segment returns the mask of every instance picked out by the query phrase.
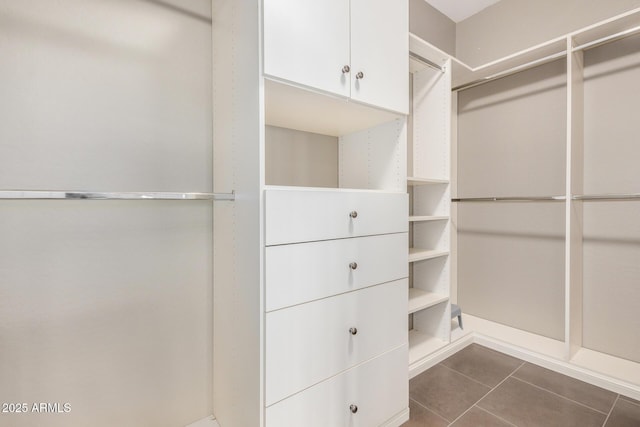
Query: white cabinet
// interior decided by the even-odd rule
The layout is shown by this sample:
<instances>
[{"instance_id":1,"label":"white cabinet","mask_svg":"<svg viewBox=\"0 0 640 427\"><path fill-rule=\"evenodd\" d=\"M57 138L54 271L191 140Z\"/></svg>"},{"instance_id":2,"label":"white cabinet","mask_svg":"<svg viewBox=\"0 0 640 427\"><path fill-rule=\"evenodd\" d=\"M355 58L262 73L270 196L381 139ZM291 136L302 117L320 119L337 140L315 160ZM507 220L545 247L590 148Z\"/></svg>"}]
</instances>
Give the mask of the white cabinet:
<instances>
[{"instance_id":1,"label":"white cabinet","mask_svg":"<svg viewBox=\"0 0 640 427\"><path fill-rule=\"evenodd\" d=\"M351 97L361 102L405 113L408 113L408 98L407 93L409 72L407 59L408 49L408 3L404 0L351 0L351 68L352 82Z\"/></svg>"},{"instance_id":2,"label":"white cabinet","mask_svg":"<svg viewBox=\"0 0 640 427\"><path fill-rule=\"evenodd\" d=\"M339 191L315 190L271 189L266 191L265 215L266 229L266 245L272 245L333 239L408 231L408 199L406 194L389 192Z\"/></svg>"},{"instance_id":3,"label":"white cabinet","mask_svg":"<svg viewBox=\"0 0 640 427\"><path fill-rule=\"evenodd\" d=\"M269 313L266 316L266 406L270 405L349 368L407 342L407 320L405 316L408 284L406 279L387 283Z\"/></svg>"},{"instance_id":4,"label":"white cabinet","mask_svg":"<svg viewBox=\"0 0 640 427\"><path fill-rule=\"evenodd\" d=\"M399 414L406 408L408 396L408 386L406 366L407 356L407 349L405 345L351 369L289 398L272 405L266 409L266 427L296 426L315 427L353 427L398 426L403 423L401 416L389 420L389 414Z\"/></svg>"},{"instance_id":5,"label":"white cabinet","mask_svg":"<svg viewBox=\"0 0 640 427\"><path fill-rule=\"evenodd\" d=\"M351 78L350 73L343 73L343 67L350 65L350 44L349 0L264 0L264 70L265 74L346 97L350 96Z\"/></svg>"},{"instance_id":6,"label":"white cabinet","mask_svg":"<svg viewBox=\"0 0 640 427\"><path fill-rule=\"evenodd\" d=\"M366 104L406 114L408 110L408 5L407 0L264 0L264 73L268 76L353 99Z\"/></svg>"},{"instance_id":7,"label":"white cabinet","mask_svg":"<svg viewBox=\"0 0 640 427\"><path fill-rule=\"evenodd\" d=\"M407 233L390 234L362 237L350 239L341 239L290 245L267 246L265 256L266 312L359 289L379 283L384 283L408 276L407 255L408 237Z\"/></svg>"}]
</instances>

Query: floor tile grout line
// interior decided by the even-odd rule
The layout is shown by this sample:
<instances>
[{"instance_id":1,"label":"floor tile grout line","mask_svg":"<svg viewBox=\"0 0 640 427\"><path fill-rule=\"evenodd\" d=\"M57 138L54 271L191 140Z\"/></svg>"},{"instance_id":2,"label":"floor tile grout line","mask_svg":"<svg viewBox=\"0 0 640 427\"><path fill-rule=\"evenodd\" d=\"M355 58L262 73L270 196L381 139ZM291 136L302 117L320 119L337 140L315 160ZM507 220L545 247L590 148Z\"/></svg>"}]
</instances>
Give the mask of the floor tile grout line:
<instances>
[{"instance_id":1,"label":"floor tile grout line","mask_svg":"<svg viewBox=\"0 0 640 427\"><path fill-rule=\"evenodd\" d=\"M524 380L514 376L513 379L532 386L537 388L541 390L562 398L566 400L586 408L596 412L600 414L606 415L607 413L603 411L599 410L577 401L562 395L538 385Z\"/></svg>"},{"instance_id":2,"label":"floor tile grout line","mask_svg":"<svg viewBox=\"0 0 640 427\"><path fill-rule=\"evenodd\" d=\"M516 427L518 426L505 419L493 413L488 410L475 405L471 408L475 407L482 411L483 411L493 416L510 425L511 426Z\"/></svg>"},{"instance_id":3,"label":"floor tile grout line","mask_svg":"<svg viewBox=\"0 0 640 427\"><path fill-rule=\"evenodd\" d=\"M418 405L432 413L447 423L450 423L450 421L439 414L432 409L423 404L416 400L410 397L409 399Z\"/></svg>"},{"instance_id":4,"label":"floor tile grout line","mask_svg":"<svg viewBox=\"0 0 640 427\"><path fill-rule=\"evenodd\" d=\"M617 403L620 398L620 395L618 394L609 412L602 425L602 427L604 427L607 423Z\"/></svg>"},{"instance_id":5,"label":"floor tile grout line","mask_svg":"<svg viewBox=\"0 0 640 427\"><path fill-rule=\"evenodd\" d=\"M638 401L634 401L630 400L631 398L626 397L622 395L619 395L620 400L622 400L633 405L640 406L640 402Z\"/></svg>"},{"instance_id":6,"label":"floor tile grout line","mask_svg":"<svg viewBox=\"0 0 640 427\"><path fill-rule=\"evenodd\" d=\"M445 365L439 364L442 366L449 370L450 370L465 377L466 378L471 380L477 383L486 387L492 388L493 387L489 385L481 382L463 373L456 370Z\"/></svg>"},{"instance_id":7,"label":"floor tile grout line","mask_svg":"<svg viewBox=\"0 0 640 427\"><path fill-rule=\"evenodd\" d=\"M475 402L466 410L449 424L449 426L453 425L456 422L468 412L475 406L483 399L491 393L509 378L513 375L513 373L522 367L526 362L522 361L523 362L506 377L499 383L494 387L492 388L479 399ZM479 405L478 408L482 409Z\"/></svg>"}]
</instances>

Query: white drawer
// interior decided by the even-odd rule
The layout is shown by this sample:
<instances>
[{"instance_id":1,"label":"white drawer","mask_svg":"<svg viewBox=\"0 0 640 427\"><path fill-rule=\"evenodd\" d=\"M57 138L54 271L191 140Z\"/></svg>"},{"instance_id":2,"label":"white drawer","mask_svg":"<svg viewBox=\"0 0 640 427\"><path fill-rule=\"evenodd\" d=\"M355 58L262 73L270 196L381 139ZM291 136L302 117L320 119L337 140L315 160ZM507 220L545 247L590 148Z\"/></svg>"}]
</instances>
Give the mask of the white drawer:
<instances>
[{"instance_id":1,"label":"white drawer","mask_svg":"<svg viewBox=\"0 0 640 427\"><path fill-rule=\"evenodd\" d=\"M266 310L270 311L366 287L407 277L408 273L408 233L399 233L373 236L266 247Z\"/></svg>"},{"instance_id":2,"label":"white drawer","mask_svg":"<svg viewBox=\"0 0 640 427\"><path fill-rule=\"evenodd\" d=\"M408 405L408 363L407 346L405 345L329 379L266 409L266 427L374 427L379 426L406 409ZM357 413L351 412L350 405L357 405Z\"/></svg>"},{"instance_id":3,"label":"white drawer","mask_svg":"<svg viewBox=\"0 0 640 427\"><path fill-rule=\"evenodd\" d=\"M359 363L408 342L407 321L408 280L403 279L349 293L267 313L266 318L266 406L270 405ZM357 328L355 335L350 332L350 328Z\"/></svg>"},{"instance_id":4,"label":"white drawer","mask_svg":"<svg viewBox=\"0 0 640 427\"><path fill-rule=\"evenodd\" d=\"M272 189L265 192L265 204L266 245L273 245L380 234L408 232L408 195L403 193L366 192L338 190L292 190Z\"/></svg>"}]
</instances>

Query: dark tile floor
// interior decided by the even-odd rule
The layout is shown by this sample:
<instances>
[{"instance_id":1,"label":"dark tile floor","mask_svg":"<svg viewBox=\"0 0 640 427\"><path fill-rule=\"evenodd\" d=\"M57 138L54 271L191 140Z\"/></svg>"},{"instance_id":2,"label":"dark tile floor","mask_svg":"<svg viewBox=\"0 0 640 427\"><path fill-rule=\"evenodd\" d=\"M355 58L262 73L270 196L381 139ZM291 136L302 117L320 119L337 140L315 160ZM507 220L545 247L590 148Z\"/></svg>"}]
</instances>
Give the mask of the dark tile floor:
<instances>
[{"instance_id":1,"label":"dark tile floor","mask_svg":"<svg viewBox=\"0 0 640 427\"><path fill-rule=\"evenodd\" d=\"M444 361L412 379L410 383L410 403L411 419L401 427L614 427L640 427L640 402L531 364L476 344L472 344Z\"/></svg>"}]
</instances>

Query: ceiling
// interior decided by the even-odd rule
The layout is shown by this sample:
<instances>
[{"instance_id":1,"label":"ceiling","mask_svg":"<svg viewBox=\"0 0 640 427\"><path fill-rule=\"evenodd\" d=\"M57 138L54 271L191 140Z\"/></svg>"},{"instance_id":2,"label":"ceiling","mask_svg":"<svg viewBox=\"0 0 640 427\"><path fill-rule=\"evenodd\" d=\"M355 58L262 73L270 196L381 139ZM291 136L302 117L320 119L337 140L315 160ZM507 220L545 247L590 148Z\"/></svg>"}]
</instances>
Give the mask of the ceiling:
<instances>
[{"instance_id":1,"label":"ceiling","mask_svg":"<svg viewBox=\"0 0 640 427\"><path fill-rule=\"evenodd\" d=\"M447 16L456 23L461 21L479 12L489 6L496 3L501 0L426 0L429 4Z\"/></svg>"}]
</instances>

